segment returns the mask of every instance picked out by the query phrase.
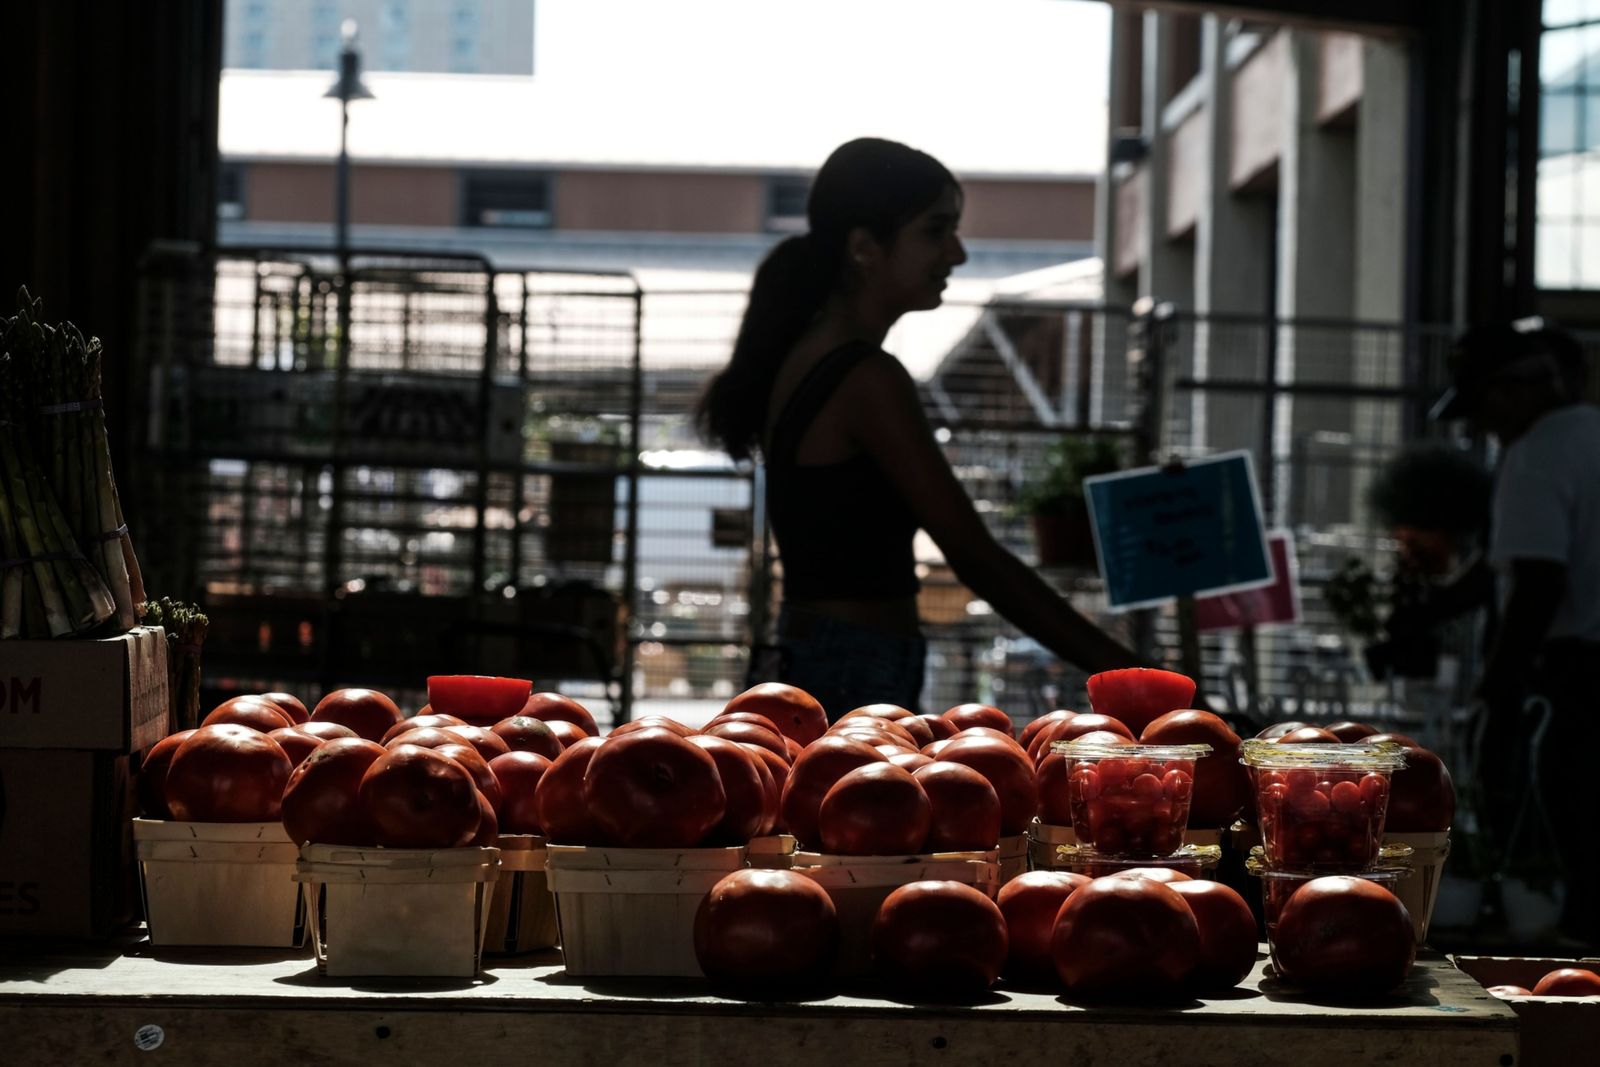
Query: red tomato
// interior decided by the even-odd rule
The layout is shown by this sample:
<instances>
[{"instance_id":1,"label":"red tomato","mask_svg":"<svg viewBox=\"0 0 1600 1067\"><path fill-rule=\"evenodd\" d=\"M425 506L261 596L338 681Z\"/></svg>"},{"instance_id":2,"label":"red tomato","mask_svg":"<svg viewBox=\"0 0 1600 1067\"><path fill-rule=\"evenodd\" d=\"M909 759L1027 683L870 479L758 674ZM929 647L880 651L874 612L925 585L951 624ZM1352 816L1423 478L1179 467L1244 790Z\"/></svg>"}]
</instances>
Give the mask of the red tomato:
<instances>
[{"instance_id":1,"label":"red tomato","mask_svg":"<svg viewBox=\"0 0 1600 1067\"><path fill-rule=\"evenodd\" d=\"M1126 868L1106 875L1103 877L1128 877L1143 878L1165 884L1172 884L1191 881L1191 877L1181 871L1171 867L1151 866Z\"/></svg>"},{"instance_id":2,"label":"red tomato","mask_svg":"<svg viewBox=\"0 0 1600 1067\"><path fill-rule=\"evenodd\" d=\"M1067 764L1064 756L1058 753L1049 753L1039 764L1035 774L1035 779L1039 797L1039 817L1042 823L1059 826L1070 826L1072 822L1071 806L1068 785Z\"/></svg>"},{"instance_id":3,"label":"red tomato","mask_svg":"<svg viewBox=\"0 0 1600 1067\"><path fill-rule=\"evenodd\" d=\"M807 848L818 848L821 843L818 833L817 816L825 794L848 771L870 763L888 763L887 759L867 744L840 735L826 735L810 743L794 761L781 800L781 819L791 833Z\"/></svg>"},{"instance_id":4,"label":"red tomato","mask_svg":"<svg viewBox=\"0 0 1600 1067\"><path fill-rule=\"evenodd\" d=\"M1363 744L1373 744L1386 743L1395 744L1407 749L1416 749L1422 747L1419 742L1407 735L1395 732L1385 732L1369 735L1361 740Z\"/></svg>"},{"instance_id":5,"label":"red tomato","mask_svg":"<svg viewBox=\"0 0 1600 1067\"><path fill-rule=\"evenodd\" d=\"M1416 948L1411 919L1404 905L1389 890L1359 877L1331 876L1317 878L1300 885L1282 907L1272 939L1273 962L1284 979L1313 991L1351 997L1364 997L1386 993L1403 983L1414 961Z\"/></svg>"},{"instance_id":6,"label":"red tomato","mask_svg":"<svg viewBox=\"0 0 1600 1067\"><path fill-rule=\"evenodd\" d=\"M787 751L788 760L791 765L798 759L805 746L791 737L785 736L785 743Z\"/></svg>"},{"instance_id":7,"label":"red tomato","mask_svg":"<svg viewBox=\"0 0 1600 1067\"><path fill-rule=\"evenodd\" d=\"M731 873L715 884L701 903L695 915L693 936L696 958L707 977L714 983L786 988L807 987L825 980L833 970L840 934L836 909L828 893L810 878L796 872L745 869Z\"/></svg>"},{"instance_id":8,"label":"red tomato","mask_svg":"<svg viewBox=\"0 0 1600 1067\"><path fill-rule=\"evenodd\" d=\"M1040 761L1051 752L1050 745L1054 743L1076 740L1092 733L1109 732L1125 737L1129 741L1135 741L1135 735L1125 724L1114 718L1096 713L1074 715L1071 720L1064 720L1046 727L1034 736L1032 743L1035 762Z\"/></svg>"},{"instance_id":9,"label":"red tomato","mask_svg":"<svg viewBox=\"0 0 1600 1067\"><path fill-rule=\"evenodd\" d=\"M1287 732L1277 738L1278 744L1332 744L1341 743L1341 739L1327 730L1312 726L1303 726Z\"/></svg>"},{"instance_id":10,"label":"red tomato","mask_svg":"<svg viewBox=\"0 0 1600 1067\"><path fill-rule=\"evenodd\" d=\"M253 696L238 696L225 701L210 712L201 722L202 726L230 723L245 726L263 733L292 726L291 718L277 706L264 698Z\"/></svg>"},{"instance_id":11,"label":"red tomato","mask_svg":"<svg viewBox=\"0 0 1600 1067\"><path fill-rule=\"evenodd\" d=\"M1544 975L1532 989L1531 995L1544 996L1579 997L1600 996L1600 976L1591 970L1580 968L1561 968Z\"/></svg>"},{"instance_id":12,"label":"red tomato","mask_svg":"<svg viewBox=\"0 0 1600 1067\"><path fill-rule=\"evenodd\" d=\"M828 725L826 712L817 700L804 690L780 683L761 683L734 697L725 707L725 712L746 711L758 713L772 720L783 734L802 746L810 744L824 733Z\"/></svg>"},{"instance_id":13,"label":"red tomato","mask_svg":"<svg viewBox=\"0 0 1600 1067\"><path fill-rule=\"evenodd\" d=\"M572 743L552 764L537 785L535 801L540 825L544 827L546 837L551 843L602 846L610 843L590 813L584 798L583 785L589 762L604 742L599 737L585 737Z\"/></svg>"},{"instance_id":14,"label":"red tomato","mask_svg":"<svg viewBox=\"0 0 1600 1067\"><path fill-rule=\"evenodd\" d=\"M479 824L476 832L467 844L472 847L494 847L499 839L498 817L490 801L480 792L477 796L480 814Z\"/></svg>"},{"instance_id":15,"label":"red tomato","mask_svg":"<svg viewBox=\"0 0 1600 1067\"><path fill-rule=\"evenodd\" d=\"M515 750L489 760L489 768L500 785L502 798L498 811L500 831L505 834L543 834L543 828L538 815L536 793L539 782L552 766L552 761L543 755L528 750Z\"/></svg>"},{"instance_id":16,"label":"red tomato","mask_svg":"<svg viewBox=\"0 0 1600 1067\"><path fill-rule=\"evenodd\" d=\"M281 796L293 766L283 747L264 733L238 724L226 723L199 727L180 744L170 761L165 782L166 801L175 820L196 822L263 822L279 819Z\"/></svg>"},{"instance_id":17,"label":"red tomato","mask_svg":"<svg viewBox=\"0 0 1600 1067\"><path fill-rule=\"evenodd\" d=\"M1503 984L1487 987L1487 992L1496 997L1505 998L1516 996L1527 996L1532 995L1530 990L1516 985Z\"/></svg>"},{"instance_id":18,"label":"red tomato","mask_svg":"<svg viewBox=\"0 0 1600 1067\"><path fill-rule=\"evenodd\" d=\"M913 713L909 709L890 703L875 703L858 707L844 714L838 721L842 722L853 717L871 717L897 721L901 719L912 717Z\"/></svg>"},{"instance_id":19,"label":"red tomato","mask_svg":"<svg viewBox=\"0 0 1600 1067\"><path fill-rule=\"evenodd\" d=\"M614 727L607 736L612 737L624 736L640 730L656 728L666 729L680 737L686 738L697 732L688 726L669 717L660 715L649 715L620 724Z\"/></svg>"},{"instance_id":20,"label":"red tomato","mask_svg":"<svg viewBox=\"0 0 1600 1067\"><path fill-rule=\"evenodd\" d=\"M923 717L912 714L905 709L895 705L880 704L866 706L848 713L839 720L839 725L855 720L867 718L889 723L910 738L913 747L919 748L936 740L933 729Z\"/></svg>"},{"instance_id":21,"label":"red tomato","mask_svg":"<svg viewBox=\"0 0 1600 1067\"><path fill-rule=\"evenodd\" d=\"M424 727L397 734L390 740L384 743L385 748L392 749L403 744L411 744L421 747L436 748L444 745L462 743L466 740L442 727Z\"/></svg>"},{"instance_id":22,"label":"red tomato","mask_svg":"<svg viewBox=\"0 0 1600 1067\"><path fill-rule=\"evenodd\" d=\"M1026 751L1014 737L1004 731L984 726L975 726L960 729L951 740L957 740L970 737L990 737L1001 741L1013 747L1022 755L1026 756Z\"/></svg>"},{"instance_id":23,"label":"red tomato","mask_svg":"<svg viewBox=\"0 0 1600 1067\"><path fill-rule=\"evenodd\" d=\"M743 744L751 744L768 749L776 755L787 759L787 748L781 735L753 723L736 721L726 721L705 729L704 734Z\"/></svg>"},{"instance_id":24,"label":"red tomato","mask_svg":"<svg viewBox=\"0 0 1600 1067\"><path fill-rule=\"evenodd\" d=\"M1286 721L1267 726L1256 735L1257 738L1268 740L1276 739L1294 730L1306 727L1309 724L1299 721Z\"/></svg>"},{"instance_id":25,"label":"red tomato","mask_svg":"<svg viewBox=\"0 0 1600 1067\"><path fill-rule=\"evenodd\" d=\"M765 716L752 712L728 712L724 711L705 723L705 729L727 722L746 722L760 727L781 736L781 732L773 721Z\"/></svg>"},{"instance_id":26,"label":"red tomato","mask_svg":"<svg viewBox=\"0 0 1600 1067\"><path fill-rule=\"evenodd\" d=\"M908 755L921 756L919 752L894 743L885 743L872 746L892 762L894 757Z\"/></svg>"},{"instance_id":27,"label":"red tomato","mask_svg":"<svg viewBox=\"0 0 1600 1067\"><path fill-rule=\"evenodd\" d=\"M579 727L585 736L599 736L599 728L591 713L578 702L558 693L545 692L530 694L519 714L552 723L556 721L569 722Z\"/></svg>"},{"instance_id":28,"label":"red tomato","mask_svg":"<svg viewBox=\"0 0 1600 1067\"><path fill-rule=\"evenodd\" d=\"M841 720L829 729L828 733L843 733L871 731L893 739L910 747L918 747L912 733L897 722L882 717L859 716L854 719L846 718Z\"/></svg>"},{"instance_id":29,"label":"red tomato","mask_svg":"<svg viewBox=\"0 0 1600 1067\"><path fill-rule=\"evenodd\" d=\"M285 692L272 692L261 694L262 698L267 700L275 705L290 719L291 725L307 722L309 718L309 711L301 700L293 695Z\"/></svg>"},{"instance_id":30,"label":"red tomato","mask_svg":"<svg viewBox=\"0 0 1600 1067\"><path fill-rule=\"evenodd\" d=\"M195 730L191 729L171 734L156 743L143 758L138 770L136 782L136 791L141 812L146 818L168 820L173 818L167 803L165 789L167 775L171 760L180 745L193 734Z\"/></svg>"},{"instance_id":31,"label":"red tomato","mask_svg":"<svg viewBox=\"0 0 1600 1067\"><path fill-rule=\"evenodd\" d=\"M1031 743L1040 731L1053 724L1070 720L1077 712L1063 709L1058 709L1033 719L1026 723L1017 738L1019 742L1032 755Z\"/></svg>"},{"instance_id":32,"label":"red tomato","mask_svg":"<svg viewBox=\"0 0 1600 1067\"><path fill-rule=\"evenodd\" d=\"M972 767L957 762L931 761L913 772L913 777L926 793L931 809L931 818L925 849L930 852L985 850L995 848L999 840L1002 816L1000 797L988 779Z\"/></svg>"},{"instance_id":33,"label":"red tomato","mask_svg":"<svg viewBox=\"0 0 1600 1067\"><path fill-rule=\"evenodd\" d=\"M403 718L400 710L388 696L375 690L356 688L347 688L328 694L318 703L311 716L311 722L334 722L347 727L366 740L380 741L394 725Z\"/></svg>"},{"instance_id":34,"label":"red tomato","mask_svg":"<svg viewBox=\"0 0 1600 1067\"><path fill-rule=\"evenodd\" d=\"M949 708L943 713L943 717L953 723L959 731L977 727L988 727L999 731L1015 739L1015 728L1009 715L999 708L978 703L965 703Z\"/></svg>"},{"instance_id":35,"label":"red tomato","mask_svg":"<svg viewBox=\"0 0 1600 1067\"><path fill-rule=\"evenodd\" d=\"M427 678L429 702L435 713L455 714L470 724L488 726L522 712L531 694L532 682L525 679L470 675L435 675Z\"/></svg>"},{"instance_id":36,"label":"red tomato","mask_svg":"<svg viewBox=\"0 0 1600 1067\"><path fill-rule=\"evenodd\" d=\"M1410 748L1405 751L1406 766L1393 772L1389 785L1389 798L1385 826L1387 831L1398 833L1449 831L1453 823L1456 803L1452 779L1441 759L1431 751L1419 748Z\"/></svg>"},{"instance_id":37,"label":"red tomato","mask_svg":"<svg viewBox=\"0 0 1600 1067\"><path fill-rule=\"evenodd\" d=\"M758 758L748 753L742 745L722 737L701 734L688 737L689 743L704 750L711 756L725 796L725 807L723 817L711 830L704 843L708 846L741 846L760 833L766 818L768 799L768 789L761 776L770 773L758 764Z\"/></svg>"},{"instance_id":38,"label":"red tomato","mask_svg":"<svg viewBox=\"0 0 1600 1067\"><path fill-rule=\"evenodd\" d=\"M924 723L932 733L934 741L951 739L957 731L956 724L940 715L925 714L914 716Z\"/></svg>"},{"instance_id":39,"label":"red tomato","mask_svg":"<svg viewBox=\"0 0 1600 1067\"><path fill-rule=\"evenodd\" d=\"M1184 675L1169 671L1147 668L1128 668L1098 673L1089 677L1087 684L1088 697L1095 712L1117 718L1136 734L1154 720L1172 710L1191 708L1196 690L1196 682Z\"/></svg>"},{"instance_id":40,"label":"red tomato","mask_svg":"<svg viewBox=\"0 0 1600 1067\"><path fill-rule=\"evenodd\" d=\"M1254 968L1257 951L1257 924L1250 907L1237 891L1219 882L1186 878L1168 883L1184 900L1194 915L1200 939L1200 959L1191 979L1191 987L1201 992L1212 992L1231 988L1239 984Z\"/></svg>"},{"instance_id":41,"label":"red tomato","mask_svg":"<svg viewBox=\"0 0 1600 1067\"><path fill-rule=\"evenodd\" d=\"M845 855L906 855L920 853L927 839L932 811L928 796L912 774L886 761L858 767L841 776L823 797L817 816L818 834L824 852Z\"/></svg>"},{"instance_id":42,"label":"red tomato","mask_svg":"<svg viewBox=\"0 0 1600 1067\"><path fill-rule=\"evenodd\" d=\"M735 743L739 749L749 755L758 772L762 787L761 810L761 817L755 832L755 836L767 836L773 834L778 814L781 797L781 788L764 758L754 754L765 751L769 757L776 758L775 754L753 745L746 745Z\"/></svg>"},{"instance_id":43,"label":"red tomato","mask_svg":"<svg viewBox=\"0 0 1600 1067\"><path fill-rule=\"evenodd\" d=\"M1051 946L1056 918L1062 906L1074 891L1090 883L1087 876L1062 871L1038 870L1019 875L1000 888L996 902L1007 924L1009 948L1004 974L1011 979L1031 982L1044 981L1054 982L1057 977Z\"/></svg>"},{"instance_id":44,"label":"red tomato","mask_svg":"<svg viewBox=\"0 0 1600 1067\"><path fill-rule=\"evenodd\" d=\"M297 729L285 727L268 732L268 736L278 743L290 757L293 766L297 766L324 741Z\"/></svg>"},{"instance_id":45,"label":"red tomato","mask_svg":"<svg viewBox=\"0 0 1600 1067\"><path fill-rule=\"evenodd\" d=\"M1170 886L1146 878L1108 877L1095 880L1073 892L1057 916L1051 947L1058 975L1071 993L1083 996L1135 996L1147 999L1167 997L1182 990L1200 961L1200 938L1194 915L1183 899Z\"/></svg>"},{"instance_id":46,"label":"red tomato","mask_svg":"<svg viewBox=\"0 0 1600 1067\"><path fill-rule=\"evenodd\" d=\"M993 900L973 887L951 881L917 881L896 889L881 904L868 936L872 963L894 986L944 997L972 996L987 989L997 980L1009 953L1005 918Z\"/></svg>"},{"instance_id":47,"label":"red tomato","mask_svg":"<svg viewBox=\"0 0 1600 1067\"><path fill-rule=\"evenodd\" d=\"M787 761L769 750L753 745L745 745L744 748L758 759L769 773L772 781L771 810L771 821L763 833L773 833L782 831L781 810L782 793L790 772L790 767Z\"/></svg>"},{"instance_id":48,"label":"red tomato","mask_svg":"<svg viewBox=\"0 0 1600 1067\"><path fill-rule=\"evenodd\" d=\"M482 820L479 792L467 767L435 750L411 744L388 749L367 768L358 790L359 801L373 823L378 846L417 849L441 849L468 845L478 834Z\"/></svg>"},{"instance_id":49,"label":"red tomato","mask_svg":"<svg viewBox=\"0 0 1600 1067\"><path fill-rule=\"evenodd\" d=\"M954 741L954 736L941 739L919 750L921 754L926 755L933 759L937 760L941 751Z\"/></svg>"},{"instance_id":50,"label":"red tomato","mask_svg":"<svg viewBox=\"0 0 1600 1067\"><path fill-rule=\"evenodd\" d=\"M505 742L509 751L522 751L535 753L552 760L558 757L565 747L544 721L528 716L518 715L503 720L492 727L493 732Z\"/></svg>"},{"instance_id":51,"label":"red tomato","mask_svg":"<svg viewBox=\"0 0 1600 1067\"><path fill-rule=\"evenodd\" d=\"M1038 810L1038 795L1033 768L1022 750L1013 741L987 736L957 736L937 755L938 759L970 766L988 779L999 797L1002 810L1001 835L1012 835L1025 832Z\"/></svg>"},{"instance_id":52,"label":"red tomato","mask_svg":"<svg viewBox=\"0 0 1600 1067\"><path fill-rule=\"evenodd\" d=\"M596 751L585 775L583 795L592 817L610 839L623 848L688 848L698 846L725 816L727 799L712 755L667 728L646 727L618 736L614 731Z\"/></svg>"},{"instance_id":53,"label":"red tomato","mask_svg":"<svg viewBox=\"0 0 1600 1067\"><path fill-rule=\"evenodd\" d=\"M1324 727L1344 744L1363 740L1378 732L1377 728L1367 724L1346 720L1342 720Z\"/></svg>"},{"instance_id":54,"label":"red tomato","mask_svg":"<svg viewBox=\"0 0 1600 1067\"><path fill-rule=\"evenodd\" d=\"M487 761L479 751L467 743L456 743L436 747L432 750L455 760L469 771L478 790L497 813L503 801L503 792Z\"/></svg>"},{"instance_id":55,"label":"red tomato","mask_svg":"<svg viewBox=\"0 0 1600 1067\"><path fill-rule=\"evenodd\" d=\"M561 742L565 749L569 748L586 737L597 736L585 733L580 725L566 720L546 719L545 721L552 734Z\"/></svg>"},{"instance_id":56,"label":"red tomato","mask_svg":"<svg viewBox=\"0 0 1600 1067\"><path fill-rule=\"evenodd\" d=\"M318 746L291 774L282 796L282 822L291 840L298 844L310 843L370 846L376 842L376 831L358 799L360 783L367 770L385 751L381 746L361 738L349 737L331 739Z\"/></svg>"},{"instance_id":57,"label":"red tomato","mask_svg":"<svg viewBox=\"0 0 1600 1067\"><path fill-rule=\"evenodd\" d=\"M486 761L512 750L507 742L490 728L474 725L450 726L442 728L444 732L463 740L475 748Z\"/></svg>"},{"instance_id":58,"label":"red tomato","mask_svg":"<svg viewBox=\"0 0 1600 1067\"><path fill-rule=\"evenodd\" d=\"M1176 710L1157 718L1142 731L1141 743L1167 745L1190 744L1211 745L1212 755L1196 761L1190 810L1187 825L1192 828L1220 828L1229 826L1249 801L1250 781L1248 773L1238 758L1240 739L1221 717L1202 710Z\"/></svg>"},{"instance_id":59,"label":"red tomato","mask_svg":"<svg viewBox=\"0 0 1600 1067\"><path fill-rule=\"evenodd\" d=\"M421 713L396 723L386 731L379 743L387 745L397 737L409 731L428 728L441 729L446 726L454 725L458 726L467 725L465 721L456 716L430 713Z\"/></svg>"},{"instance_id":60,"label":"red tomato","mask_svg":"<svg viewBox=\"0 0 1600 1067\"><path fill-rule=\"evenodd\" d=\"M851 728L829 730L828 736L839 736L851 738L875 748L888 745L902 751L911 750L906 742L883 731L869 728Z\"/></svg>"},{"instance_id":61,"label":"red tomato","mask_svg":"<svg viewBox=\"0 0 1600 1067\"><path fill-rule=\"evenodd\" d=\"M355 738L359 735L347 727L331 722L322 722L308 721L292 727L295 729L325 741L329 740Z\"/></svg>"},{"instance_id":62,"label":"red tomato","mask_svg":"<svg viewBox=\"0 0 1600 1067\"><path fill-rule=\"evenodd\" d=\"M923 767L935 762L932 758L919 752L901 752L897 754L889 756L889 761L893 764L913 773Z\"/></svg>"},{"instance_id":63,"label":"red tomato","mask_svg":"<svg viewBox=\"0 0 1600 1067\"><path fill-rule=\"evenodd\" d=\"M1279 867L1319 867L1325 870L1360 870L1377 859L1389 790L1386 774L1353 767L1328 766L1256 771L1256 815L1268 862Z\"/></svg>"}]
</instances>

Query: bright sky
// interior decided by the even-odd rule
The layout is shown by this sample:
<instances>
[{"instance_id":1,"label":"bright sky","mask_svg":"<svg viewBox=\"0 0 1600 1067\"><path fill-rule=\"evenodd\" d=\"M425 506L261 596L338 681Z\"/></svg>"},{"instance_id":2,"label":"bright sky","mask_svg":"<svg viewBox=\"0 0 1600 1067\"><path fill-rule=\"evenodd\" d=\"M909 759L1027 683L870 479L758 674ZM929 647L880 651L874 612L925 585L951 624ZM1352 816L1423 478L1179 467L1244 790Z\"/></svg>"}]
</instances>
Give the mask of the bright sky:
<instances>
[{"instance_id":1,"label":"bright sky","mask_svg":"<svg viewBox=\"0 0 1600 1067\"><path fill-rule=\"evenodd\" d=\"M810 169L843 140L868 134L900 139L931 152L960 173L1095 174L1102 168L1110 8L1102 3L1061 0L537 0L533 79L369 73L376 100L352 107L351 154L371 159L426 159ZM329 157L337 150L337 129L321 96L328 75L231 71L223 84L221 142L225 155L263 158Z\"/></svg>"}]
</instances>

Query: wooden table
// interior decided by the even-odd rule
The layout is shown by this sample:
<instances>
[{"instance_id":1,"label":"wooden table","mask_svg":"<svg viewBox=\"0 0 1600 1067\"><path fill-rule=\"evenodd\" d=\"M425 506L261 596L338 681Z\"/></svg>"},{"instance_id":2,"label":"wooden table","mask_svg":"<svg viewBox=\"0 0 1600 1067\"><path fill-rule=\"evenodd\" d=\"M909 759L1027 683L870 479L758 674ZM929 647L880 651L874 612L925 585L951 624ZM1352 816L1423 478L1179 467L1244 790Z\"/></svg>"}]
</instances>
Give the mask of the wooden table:
<instances>
[{"instance_id":1,"label":"wooden table","mask_svg":"<svg viewBox=\"0 0 1600 1067\"><path fill-rule=\"evenodd\" d=\"M841 1067L848 1064L1055 1065L1227 1064L1360 1067L1375 1063L1509 1066L1517 1062L1517 1016L1436 954L1422 958L1402 991L1380 1004L1342 1005L1293 999L1260 971L1228 995L1166 1007L1084 1007L1048 991L998 988L976 1004L934 1005L899 1000L870 985L802 1001L754 1002L718 993L694 980L577 980L566 977L554 952L491 962L483 977L470 981L324 980L307 954L200 951L154 956L146 942L109 947L26 949L0 943L0 1029L4 1062L21 1065L105 1063L332 1064L605 1064Z\"/></svg>"}]
</instances>

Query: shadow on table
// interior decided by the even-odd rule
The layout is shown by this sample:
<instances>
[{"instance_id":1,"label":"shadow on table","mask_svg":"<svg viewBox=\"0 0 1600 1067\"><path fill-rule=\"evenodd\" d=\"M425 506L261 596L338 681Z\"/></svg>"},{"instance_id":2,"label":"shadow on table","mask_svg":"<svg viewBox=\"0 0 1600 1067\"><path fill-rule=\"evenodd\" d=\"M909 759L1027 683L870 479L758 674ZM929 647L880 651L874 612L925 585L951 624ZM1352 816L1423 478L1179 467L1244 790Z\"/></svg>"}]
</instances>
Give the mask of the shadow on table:
<instances>
[{"instance_id":1,"label":"shadow on table","mask_svg":"<svg viewBox=\"0 0 1600 1067\"><path fill-rule=\"evenodd\" d=\"M273 981L280 985L328 990L344 988L354 992L378 993L457 992L488 987L497 983L499 979L491 974L482 973L474 977L426 977L410 978L379 976L347 976L330 977L321 974L313 964L306 970L292 975L276 977Z\"/></svg>"},{"instance_id":2,"label":"shadow on table","mask_svg":"<svg viewBox=\"0 0 1600 1067\"><path fill-rule=\"evenodd\" d=\"M1375 995L1340 995L1333 993L1312 991L1276 976L1269 968L1259 982L1262 995L1272 1002L1290 1002L1342 1009L1391 1009L1409 1007L1439 1008L1442 1004L1431 991L1439 987L1438 981L1430 975L1415 969L1401 986L1392 991Z\"/></svg>"}]
</instances>

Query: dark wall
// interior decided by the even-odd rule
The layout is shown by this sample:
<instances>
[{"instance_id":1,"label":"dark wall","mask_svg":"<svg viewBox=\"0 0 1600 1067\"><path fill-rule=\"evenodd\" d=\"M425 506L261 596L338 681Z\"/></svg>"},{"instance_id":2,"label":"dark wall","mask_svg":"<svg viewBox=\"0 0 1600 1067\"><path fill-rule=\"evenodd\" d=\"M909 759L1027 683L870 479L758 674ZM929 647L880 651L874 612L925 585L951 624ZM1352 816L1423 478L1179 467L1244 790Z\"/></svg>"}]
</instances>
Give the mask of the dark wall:
<instances>
[{"instance_id":1,"label":"dark wall","mask_svg":"<svg viewBox=\"0 0 1600 1067\"><path fill-rule=\"evenodd\" d=\"M124 416L135 321L136 276L141 255L153 240L174 239L209 245L214 242L218 86L220 78L223 4L218 0L165 0L159 3L126 3L119 0L28 0L0 5L0 39L7 43L0 69L0 99L5 101L0 175L0 308L11 311L18 286L27 285L51 319L67 319L104 340L108 421L126 509L136 529L140 501L128 499L136 481L124 470L137 462Z\"/></svg>"}]
</instances>

